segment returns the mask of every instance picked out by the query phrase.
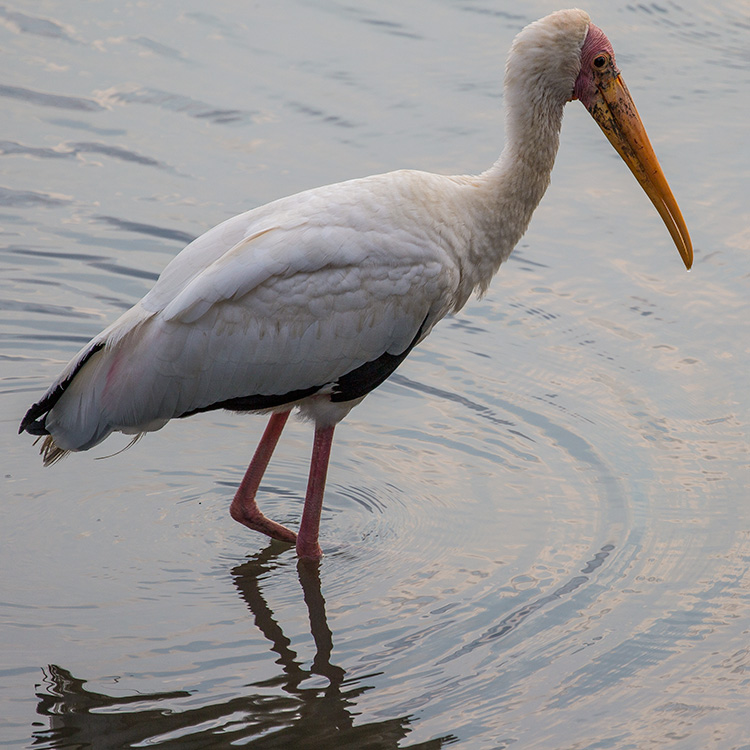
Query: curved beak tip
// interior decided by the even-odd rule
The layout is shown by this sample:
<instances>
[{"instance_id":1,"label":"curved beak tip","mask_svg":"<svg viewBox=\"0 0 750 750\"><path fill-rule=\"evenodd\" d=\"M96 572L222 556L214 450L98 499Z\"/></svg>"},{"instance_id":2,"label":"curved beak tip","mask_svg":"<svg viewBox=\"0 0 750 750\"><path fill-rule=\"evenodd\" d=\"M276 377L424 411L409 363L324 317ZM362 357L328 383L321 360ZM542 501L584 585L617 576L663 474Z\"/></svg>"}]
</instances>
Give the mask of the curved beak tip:
<instances>
[{"instance_id":1,"label":"curved beak tip","mask_svg":"<svg viewBox=\"0 0 750 750\"><path fill-rule=\"evenodd\" d=\"M689 257L690 258L685 258L683 259L685 263L686 269L689 272L692 268L693 262L693 258L692 251Z\"/></svg>"}]
</instances>

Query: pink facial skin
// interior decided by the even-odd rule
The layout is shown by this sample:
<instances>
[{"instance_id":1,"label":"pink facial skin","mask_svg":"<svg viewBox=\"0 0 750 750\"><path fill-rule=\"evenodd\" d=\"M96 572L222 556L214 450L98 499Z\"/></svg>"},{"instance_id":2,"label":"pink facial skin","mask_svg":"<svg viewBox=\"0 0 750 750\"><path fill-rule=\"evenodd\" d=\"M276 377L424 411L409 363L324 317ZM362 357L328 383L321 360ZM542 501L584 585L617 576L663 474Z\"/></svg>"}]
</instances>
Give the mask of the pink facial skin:
<instances>
[{"instance_id":1,"label":"pink facial skin","mask_svg":"<svg viewBox=\"0 0 750 750\"><path fill-rule=\"evenodd\" d=\"M615 74L619 76L619 71L616 66L614 50L609 40L602 30L591 22L581 50L581 69L575 84L572 99L579 99L588 110L592 103L592 98L596 90L594 81L593 72L597 67L596 62L597 57L604 55L608 56L611 61Z\"/></svg>"}]
</instances>

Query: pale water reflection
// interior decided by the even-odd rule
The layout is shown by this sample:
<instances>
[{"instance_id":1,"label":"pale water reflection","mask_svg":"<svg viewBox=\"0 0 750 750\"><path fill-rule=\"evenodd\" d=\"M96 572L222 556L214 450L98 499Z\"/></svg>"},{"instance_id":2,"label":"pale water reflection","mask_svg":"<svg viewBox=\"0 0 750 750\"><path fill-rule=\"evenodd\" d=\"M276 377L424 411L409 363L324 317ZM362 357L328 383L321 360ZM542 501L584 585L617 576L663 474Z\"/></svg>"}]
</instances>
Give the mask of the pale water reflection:
<instances>
[{"instance_id":1,"label":"pale water reflection","mask_svg":"<svg viewBox=\"0 0 750 750\"><path fill-rule=\"evenodd\" d=\"M480 171L494 160L503 142L501 72L509 44L520 27L561 3L427 0L355 4L324 0L287 0L271 3L73 4L53 0L0 5L0 396L4 493L1 539L0 742L6 747L175 747L570 748L750 748L750 508L749 403L750 155L750 13L745 2L594 4L588 9L608 35L697 246L694 270L686 274L657 215L581 106L569 106L551 187L524 240L483 299L441 324L388 382L355 410L338 431L322 527L323 561L318 571L298 568L295 556L232 523L227 507L263 427L263 420L215 412L171 425L118 456L122 439L44 470L30 441L15 434L21 415L77 349L147 291L168 260L190 239L229 215L310 186L406 166L445 172ZM263 509L283 523L298 525L311 437L310 425L290 424L261 488Z\"/></svg>"}]
</instances>

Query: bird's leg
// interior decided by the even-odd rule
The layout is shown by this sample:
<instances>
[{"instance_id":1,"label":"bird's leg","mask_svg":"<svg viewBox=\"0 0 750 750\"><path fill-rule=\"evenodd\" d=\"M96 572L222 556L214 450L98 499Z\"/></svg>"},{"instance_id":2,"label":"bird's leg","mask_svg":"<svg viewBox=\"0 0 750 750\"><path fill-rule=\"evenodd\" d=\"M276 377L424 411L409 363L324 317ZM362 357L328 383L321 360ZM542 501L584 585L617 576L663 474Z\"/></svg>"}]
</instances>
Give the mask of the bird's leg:
<instances>
[{"instance_id":1,"label":"bird's leg","mask_svg":"<svg viewBox=\"0 0 750 750\"><path fill-rule=\"evenodd\" d=\"M259 509L255 497L262 478L291 411L286 411L272 414L264 433L230 507L230 514L232 518L253 530L258 531L278 540L294 544L297 538L295 533L282 525L267 518Z\"/></svg>"},{"instance_id":2,"label":"bird's leg","mask_svg":"<svg viewBox=\"0 0 750 750\"><path fill-rule=\"evenodd\" d=\"M322 551L318 542L318 538L324 491L331 447L335 425L324 427L316 427L311 461L309 478L304 508L296 543L297 556L303 559L319 560L322 556Z\"/></svg>"}]
</instances>

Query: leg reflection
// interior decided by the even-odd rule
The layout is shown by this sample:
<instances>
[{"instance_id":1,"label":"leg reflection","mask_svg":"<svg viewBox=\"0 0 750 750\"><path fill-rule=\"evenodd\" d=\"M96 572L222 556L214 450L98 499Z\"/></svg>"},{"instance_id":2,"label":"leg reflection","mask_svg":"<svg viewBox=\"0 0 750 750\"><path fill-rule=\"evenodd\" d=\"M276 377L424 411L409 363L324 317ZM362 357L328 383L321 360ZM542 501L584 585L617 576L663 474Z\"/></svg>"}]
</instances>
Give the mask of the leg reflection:
<instances>
[{"instance_id":1,"label":"leg reflection","mask_svg":"<svg viewBox=\"0 0 750 750\"><path fill-rule=\"evenodd\" d=\"M362 679L345 679L345 670L331 662L334 640L326 618L318 564L299 560L298 571L316 652L309 668L304 667L264 596L262 587L273 587L273 570L281 566L278 556L288 551L288 545L273 541L266 549L231 571L234 584L253 615L255 625L270 644L282 673L273 678L241 685L229 696L225 685L236 680L236 672L223 673L215 696L207 680L208 687L158 692L111 696L86 689L86 681L57 666L48 667L37 691L37 714L46 718L49 728L33 730L32 746L53 749L88 748L92 750L156 745L162 750L198 750L244 746L267 749L326 750L407 750L436 750L456 738L443 737L412 745L402 744L410 729L411 715L367 723L356 699L373 688L362 683ZM177 663L165 683L173 685L183 666ZM324 686L316 676L326 678Z\"/></svg>"},{"instance_id":2,"label":"leg reflection","mask_svg":"<svg viewBox=\"0 0 750 750\"><path fill-rule=\"evenodd\" d=\"M325 601L322 595L320 577L320 568L319 563L301 560L298 563L298 574L309 616L311 631L316 648L316 653L310 672L327 677L332 685L340 685L344 679L345 671L341 668L330 663L330 659L333 648L333 642L331 630L328 626L325 610Z\"/></svg>"},{"instance_id":3,"label":"leg reflection","mask_svg":"<svg viewBox=\"0 0 750 750\"><path fill-rule=\"evenodd\" d=\"M301 693L300 684L314 674L327 677L331 688L337 689L343 681L345 673L343 669L329 662L333 647L332 634L328 626L325 610L325 601L322 595L318 562L299 559L297 565L298 575L309 616L311 631L316 648L316 654L310 669L305 669L277 621L273 612L261 592L260 581L277 567L277 558L289 549L284 545L273 543L241 565L232 570L234 584L253 615L255 624L271 645L271 649L277 654L284 673L283 686L284 690L291 693Z\"/></svg>"}]
</instances>

